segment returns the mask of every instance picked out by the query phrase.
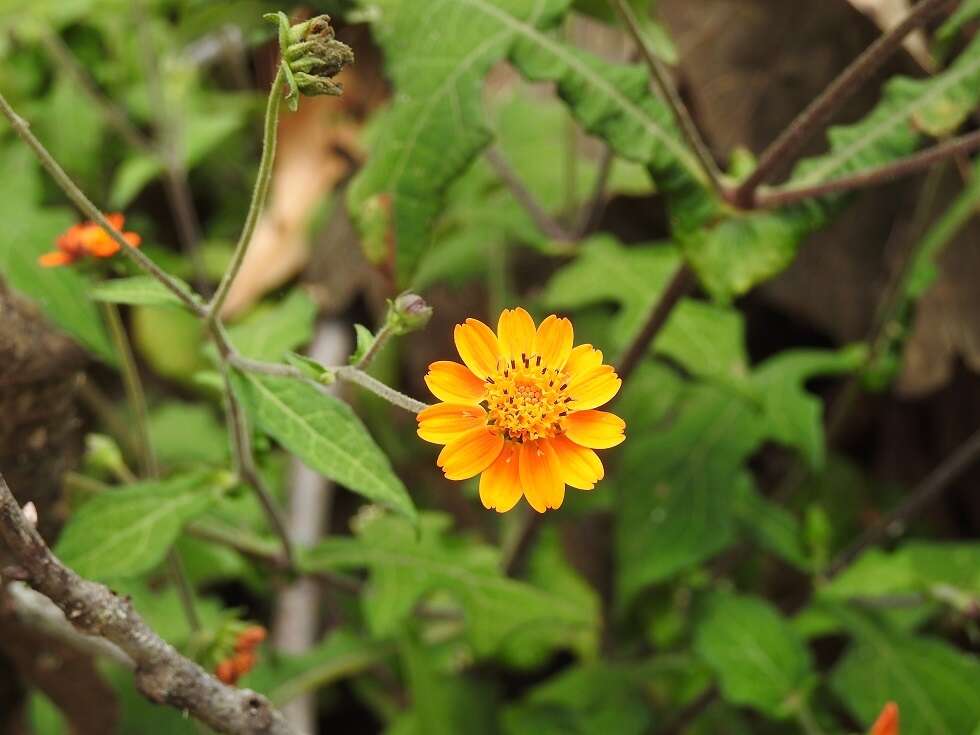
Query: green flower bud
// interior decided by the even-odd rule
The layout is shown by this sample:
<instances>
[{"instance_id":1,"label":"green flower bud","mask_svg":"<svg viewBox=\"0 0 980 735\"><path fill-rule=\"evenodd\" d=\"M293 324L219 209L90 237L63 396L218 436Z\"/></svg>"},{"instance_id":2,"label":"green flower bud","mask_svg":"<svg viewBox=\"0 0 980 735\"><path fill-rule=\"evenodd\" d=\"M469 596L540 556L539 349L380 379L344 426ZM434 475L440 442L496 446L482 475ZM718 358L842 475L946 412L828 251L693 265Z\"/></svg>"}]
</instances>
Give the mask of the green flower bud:
<instances>
[{"instance_id":1,"label":"green flower bud","mask_svg":"<svg viewBox=\"0 0 980 735\"><path fill-rule=\"evenodd\" d=\"M432 307L428 305L422 297L413 293L406 292L400 295L393 301L389 301L389 307L387 317L387 324L393 335L401 335L424 328L431 318L433 311Z\"/></svg>"},{"instance_id":2,"label":"green flower bud","mask_svg":"<svg viewBox=\"0 0 980 735\"><path fill-rule=\"evenodd\" d=\"M328 15L320 15L290 27L287 17L281 12L274 14L266 14L265 18L279 23L279 38L283 69L289 88L287 96L290 109L295 110L298 103L297 96L301 93L307 96L327 95L338 96L343 93L342 85L332 80L345 66L354 62L354 54L350 47L336 39Z\"/></svg>"}]
</instances>

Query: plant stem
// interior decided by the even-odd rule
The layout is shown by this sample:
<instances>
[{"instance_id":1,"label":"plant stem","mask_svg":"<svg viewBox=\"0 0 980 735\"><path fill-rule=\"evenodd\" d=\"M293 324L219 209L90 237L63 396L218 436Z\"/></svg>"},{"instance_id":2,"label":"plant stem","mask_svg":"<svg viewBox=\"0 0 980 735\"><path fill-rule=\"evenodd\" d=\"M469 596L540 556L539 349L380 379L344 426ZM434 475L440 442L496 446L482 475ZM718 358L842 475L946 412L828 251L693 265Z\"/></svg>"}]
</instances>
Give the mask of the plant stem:
<instances>
[{"instance_id":1,"label":"plant stem","mask_svg":"<svg viewBox=\"0 0 980 735\"><path fill-rule=\"evenodd\" d=\"M818 723L814 715L807 702L803 701L799 705L796 714L798 722L806 735L826 735Z\"/></svg>"},{"instance_id":2,"label":"plant stem","mask_svg":"<svg viewBox=\"0 0 980 735\"><path fill-rule=\"evenodd\" d=\"M267 196L271 180L276 150L279 113L282 101L282 87L284 79L283 65L280 64L270 90L266 108L261 159L254 189L245 222L231 261L208 308L208 320L212 323L220 317L221 309L227 297L232 284L242 265Z\"/></svg>"},{"instance_id":3,"label":"plant stem","mask_svg":"<svg viewBox=\"0 0 980 735\"><path fill-rule=\"evenodd\" d=\"M853 174L810 186L795 187L791 186L760 190L755 198L754 206L758 208L777 208L805 200L857 189L870 187L918 172L942 161L980 148L980 129L949 140L888 164L870 168Z\"/></svg>"},{"instance_id":4,"label":"plant stem","mask_svg":"<svg viewBox=\"0 0 980 735\"><path fill-rule=\"evenodd\" d=\"M377 333L371 345L365 353L357 362L354 367L360 370L367 369L392 336L392 328L387 322Z\"/></svg>"},{"instance_id":5,"label":"plant stem","mask_svg":"<svg viewBox=\"0 0 980 735\"><path fill-rule=\"evenodd\" d=\"M0 111L7 118L15 132L32 150L41 164L73 203L91 220L100 225L130 258L141 268L155 278L178 298L186 307L199 317L205 313L204 309L191 294L140 250L132 246L117 229L108 222L103 214L87 197L54 159L43 145L30 130L28 123L15 112L4 96L0 93Z\"/></svg>"},{"instance_id":6,"label":"plant stem","mask_svg":"<svg viewBox=\"0 0 980 735\"><path fill-rule=\"evenodd\" d=\"M758 166L739 186L733 194L734 203L746 208L753 208L756 189L781 166L790 161L815 131L821 125L899 48L907 35L927 22L955 0L923 0L912 8L902 21L888 32L882 35L851 63L824 91L805 108L760 156Z\"/></svg>"},{"instance_id":7,"label":"plant stem","mask_svg":"<svg viewBox=\"0 0 980 735\"><path fill-rule=\"evenodd\" d=\"M826 580L836 576L869 547L877 544L902 527L911 519L917 516L933 502L939 498L951 483L980 459L980 430L978 430L939 464L933 471L908 494L906 500L876 524L867 530L853 543L836 557L823 574Z\"/></svg>"},{"instance_id":8,"label":"plant stem","mask_svg":"<svg viewBox=\"0 0 980 735\"><path fill-rule=\"evenodd\" d=\"M572 236L554 219L549 215L512 168L498 148L492 146L486 149L485 154L487 161L511 192L518 204L525 210L539 230L548 237L563 242L569 242L573 240Z\"/></svg>"},{"instance_id":9,"label":"plant stem","mask_svg":"<svg viewBox=\"0 0 980 735\"><path fill-rule=\"evenodd\" d=\"M640 363L648 350L649 346L666 323L673 309L694 287L696 281L693 272L687 264L682 264L674 274L664 290L660 298L651 311L646 322L625 352L616 371L624 384Z\"/></svg>"},{"instance_id":10,"label":"plant stem","mask_svg":"<svg viewBox=\"0 0 980 735\"><path fill-rule=\"evenodd\" d=\"M115 304L103 303L102 307L116 351L120 360L120 369L128 402L134 417L141 468L141 475L145 478L156 478L160 474L149 433L148 424L148 413L145 394L127 334ZM200 629L200 619L196 610L193 590L180 559L175 550L171 547L168 551L166 559L168 571L177 590L184 614L191 629L195 631Z\"/></svg>"},{"instance_id":11,"label":"plant stem","mask_svg":"<svg viewBox=\"0 0 980 735\"><path fill-rule=\"evenodd\" d=\"M223 381L230 436L238 475L241 479L252 487L273 530L280 539L288 566L292 569L296 563L292 543L282 511L256 467L252 450L250 431L240 403L234 393L232 388L229 371L230 356L219 346L219 352L222 356L221 372Z\"/></svg>"},{"instance_id":12,"label":"plant stem","mask_svg":"<svg viewBox=\"0 0 980 735\"><path fill-rule=\"evenodd\" d=\"M663 63L650 48L630 4L624 0L608 0L613 8L623 21L634 40L664 100L671 109L683 135L699 162L704 174L717 194L722 197L726 190L722 175L715 161L689 113L686 106L674 87L668 71Z\"/></svg>"},{"instance_id":13,"label":"plant stem","mask_svg":"<svg viewBox=\"0 0 980 735\"><path fill-rule=\"evenodd\" d=\"M605 146L602 153L589 204L583 211L577 230L579 239L590 233L597 227L606 207L607 202L606 198L607 188L616 156L610 146Z\"/></svg>"}]
</instances>

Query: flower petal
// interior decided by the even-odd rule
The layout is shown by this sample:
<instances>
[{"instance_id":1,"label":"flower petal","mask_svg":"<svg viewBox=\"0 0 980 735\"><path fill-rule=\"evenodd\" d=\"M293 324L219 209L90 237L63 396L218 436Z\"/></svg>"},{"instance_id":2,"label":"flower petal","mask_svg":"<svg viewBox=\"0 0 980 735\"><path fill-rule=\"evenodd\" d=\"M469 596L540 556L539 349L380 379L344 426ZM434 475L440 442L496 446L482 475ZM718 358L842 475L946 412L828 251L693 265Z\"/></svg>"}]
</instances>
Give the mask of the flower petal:
<instances>
[{"instance_id":1,"label":"flower petal","mask_svg":"<svg viewBox=\"0 0 980 735\"><path fill-rule=\"evenodd\" d=\"M534 321L528 312L520 307L511 310L507 309L502 311L499 319L497 332L501 354L504 358L520 360L522 355L531 355L534 349L535 329Z\"/></svg>"},{"instance_id":2,"label":"flower petal","mask_svg":"<svg viewBox=\"0 0 980 735\"><path fill-rule=\"evenodd\" d=\"M566 484L581 490L590 490L594 488L596 482L604 478L604 469L599 458L592 449L577 444L563 435L549 440L558 458L563 479Z\"/></svg>"},{"instance_id":3,"label":"flower petal","mask_svg":"<svg viewBox=\"0 0 980 735\"><path fill-rule=\"evenodd\" d=\"M872 727L869 735L899 735L899 710L897 705L893 702L887 702Z\"/></svg>"},{"instance_id":4,"label":"flower petal","mask_svg":"<svg viewBox=\"0 0 980 735\"><path fill-rule=\"evenodd\" d=\"M511 510L521 497L522 493L522 487L519 471L519 445L511 442L506 442L497 459L482 473L479 487L481 500L485 508L494 509L501 513Z\"/></svg>"},{"instance_id":5,"label":"flower petal","mask_svg":"<svg viewBox=\"0 0 980 735\"><path fill-rule=\"evenodd\" d=\"M573 336L573 330L571 322L566 318L560 318L554 315L549 315L539 326L535 337L534 352L542 356L543 361L547 367L561 370L568 360L572 350Z\"/></svg>"},{"instance_id":6,"label":"flower petal","mask_svg":"<svg viewBox=\"0 0 980 735\"><path fill-rule=\"evenodd\" d=\"M622 382L615 372L614 367L607 365L602 365L578 373L569 380L567 392L574 402L572 406L574 410L583 410L595 408L608 402L617 394Z\"/></svg>"},{"instance_id":7,"label":"flower petal","mask_svg":"<svg viewBox=\"0 0 980 735\"><path fill-rule=\"evenodd\" d=\"M577 346L573 349L569 358L564 367L563 373L570 378L572 378L579 373L600 366L602 363L603 353L595 348L590 344L583 344Z\"/></svg>"},{"instance_id":8,"label":"flower petal","mask_svg":"<svg viewBox=\"0 0 980 735\"><path fill-rule=\"evenodd\" d=\"M625 422L619 417L609 412L591 410L573 412L565 419L566 436L576 444L593 449L606 449L617 445L625 440Z\"/></svg>"},{"instance_id":9,"label":"flower petal","mask_svg":"<svg viewBox=\"0 0 980 735\"><path fill-rule=\"evenodd\" d=\"M60 266L70 264L74 259L71 255L60 250L51 252L40 255L37 262L43 267L47 268Z\"/></svg>"},{"instance_id":10,"label":"flower petal","mask_svg":"<svg viewBox=\"0 0 980 735\"><path fill-rule=\"evenodd\" d=\"M520 478L528 503L541 514L550 508L556 509L561 506L564 496L564 482L561 475L561 469L556 452L545 439L522 443L520 453Z\"/></svg>"},{"instance_id":11,"label":"flower petal","mask_svg":"<svg viewBox=\"0 0 980 735\"><path fill-rule=\"evenodd\" d=\"M464 365L449 361L438 361L430 364L428 373L424 379L431 392L442 401L461 404L477 404L483 399L485 391L485 383L476 376Z\"/></svg>"},{"instance_id":12,"label":"flower petal","mask_svg":"<svg viewBox=\"0 0 980 735\"><path fill-rule=\"evenodd\" d=\"M418 435L424 440L438 444L449 444L468 431L481 426L485 426L486 418L486 411L480 406L469 404L439 403L423 410L417 416L418 424Z\"/></svg>"},{"instance_id":13,"label":"flower petal","mask_svg":"<svg viewBox=\"0 0 980 735\"><path fill-rule=\"evenodd\" d=\"M492 433L484 426L479 426L466 432L444 447L438 456L437 463L443 470L446 477L451 480L463 480L475 476L491 465L501 452L504 442L502 436Z\"/></svg>"},{"instance_id":14,"label":"flower petal","mask_svg":"<svg viewBox=\"0 0 980 735\"><path fill-rule=\"evenodd\" d=\"M464 363L478 378L483 379L495 373L498 360L500 356L500 350L497 338L487 325L478 320L470 318L463 324L456 325L454 332L454 338L457 349Z\"/></svg>"}]
</instances>

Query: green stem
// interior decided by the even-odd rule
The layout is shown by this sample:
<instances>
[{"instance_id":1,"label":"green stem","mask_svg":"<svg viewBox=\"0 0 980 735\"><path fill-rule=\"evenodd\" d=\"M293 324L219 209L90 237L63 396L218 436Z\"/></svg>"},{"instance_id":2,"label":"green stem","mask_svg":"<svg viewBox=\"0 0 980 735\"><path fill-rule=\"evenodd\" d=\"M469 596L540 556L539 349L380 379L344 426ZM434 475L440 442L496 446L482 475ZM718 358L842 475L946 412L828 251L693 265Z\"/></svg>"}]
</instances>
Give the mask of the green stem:
<instances>
[{"instance_id":1,"label":"green stem","mask_svg":"<svg viewBox=\"0 0 980 735\"><path fill-rule=\"evenodd\" d=\"M54 159L44 146L30 130L29 124L16 113L4 96L0 93L0 112L7 118L15 132L31 149L41 164L72 202L81 210L84 215L102 227L120 247L138 266L156 279L178 298L180 302L198 316L204 315L205 310L197 301L194 295L158 266L147 256L128 242L121 233L109 223L102 212L94 205Z\"/></svg>"},{"instance_id":2,"label":"green stem","mask_svg":"<svg viewBox=\"0 0 980 735\"><path fill-rule=\"evenodd\" d=\"M267 196L271 180L276 149L279 114L282 100L282 86L284 78L283 65L280 64L270 90L265 115L262 154L256 181L245 223L231 261L208 308L208 318L211 323L218 319L232 284L241 267Z\"/></svg>"},{"instance_id":3,"label":"green stem","mask_svg":"<svg viewBox=\"0 0 980 735\"><path fill-rule=\"evenodd\" d=\"M376 334L370 347L354 366L361 371L367 369L390 339L392 335L392 329L390 325L386 323Z\"/></svg>"},{"instance_id":4,"label":"green stem","mask_svg":"<svg viewBox=\"0 0 980 735\"><path fill-rule=\"evenodd\" d=\"M806 702L801 702L797 712L797 719L806 735L826 735L818 723L809 706Z\"/></svg>"},{"instance_id":5,"label":"green stem","mask_svg":"<svg viewBox=\"0 0 980 735\"><path fill-rule=\"evenodd\" d=\"M148 413L145 394L128 337L116 306L106 302L102 307L108 324L111 337L120 360L120 369L128 402L134 417L136 433L138 439L141 473L142 477L153 478L159 477L159 469L148 430ZM168 571L177 590L183 611L190 627L195 631L200 629L200 619L196 610L193 590L175 550L171 548L167 554Z\"/></svg>"}]
</instances>

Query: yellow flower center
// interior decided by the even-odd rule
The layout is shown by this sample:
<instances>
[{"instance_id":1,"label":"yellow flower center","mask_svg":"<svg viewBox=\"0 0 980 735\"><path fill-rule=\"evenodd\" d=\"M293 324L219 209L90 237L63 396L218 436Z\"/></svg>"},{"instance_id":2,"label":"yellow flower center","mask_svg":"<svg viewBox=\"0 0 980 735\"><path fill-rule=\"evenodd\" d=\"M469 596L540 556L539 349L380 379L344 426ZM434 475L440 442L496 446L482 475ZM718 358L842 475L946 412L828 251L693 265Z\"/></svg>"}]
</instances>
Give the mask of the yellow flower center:
<instances>
[{"instance_id":1,"label":"yellow flower center","mask_svg":"<svg viewBox=\"0 0 980 735\"><path fill-rule=\"evenodd\" d=\"M488 425L500 432L507 440L521 442L558 436L564 433L564 418L568 415L567 404L571 399L567 394L567 378L561 371L542 364L541 355L522 355L520 360L499 361L495 375L487 378L486 397L488 404Z\"/></svg>"}]
</instances>

